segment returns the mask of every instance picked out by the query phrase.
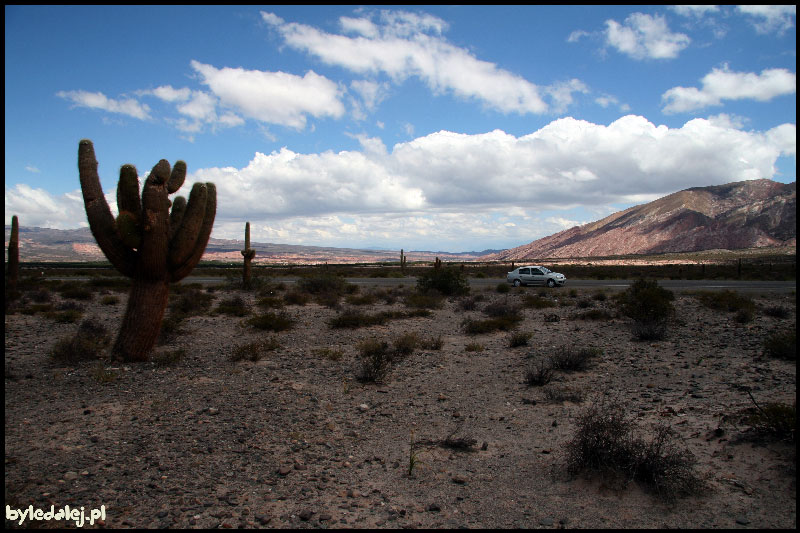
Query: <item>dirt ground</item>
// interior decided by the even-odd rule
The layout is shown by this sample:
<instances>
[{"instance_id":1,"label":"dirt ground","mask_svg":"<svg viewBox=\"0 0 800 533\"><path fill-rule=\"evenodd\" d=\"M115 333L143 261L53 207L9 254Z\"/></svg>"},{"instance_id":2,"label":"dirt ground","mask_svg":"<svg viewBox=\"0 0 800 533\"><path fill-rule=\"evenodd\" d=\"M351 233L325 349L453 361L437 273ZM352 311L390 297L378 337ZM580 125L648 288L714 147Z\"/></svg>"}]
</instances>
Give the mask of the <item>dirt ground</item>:
<instances>
[{"instance_id":1,"label":"dirt ground","mask_svg":"<svg viewBox=\"0 0 800 533\"><path fill-rule=\"evenodd\" d=\"M741 386L748 386L759 403L796 401L796 363L761 356L763 341L773 330L796 326L796 295L757 294L755 319L742 325L729 313L706 309L692 295L676 294L677 318L664 341L634 341L627 319L585 320L575 316L585 308L613 310L612 299L592 299L594 292L574 293L567 287L545 291L558 305L544 309L525 308L517 331L533 333L527 345L511 348L508 331L468 336L461 325L465 318L485 318L482 309L496 299L519 303L537 288L474 291L475 309L464 311L462 298L452 299L426 317L398 318L381 325L352 329L331 328L327 322L342 311L313 303L283 308L294 320L293 330L269 334L245 325L244 318L215 313L185 319L182 333L156 352L186 350L181 360L171 365L57 362L49 354L58 339L74 334L80 323L59 323L40 314L8 313L5 318L5 479L6 527L68 527L70 520L9 520L9 510L83 508L87 527L92 509L106 512L92 527L449 528L796 528L795 444L751 438L753 431L736 416L754 405ZM571 476L566 472L566 445L575 435L577 417L605 397L623 402L645 436L660 422L674 429L679 445L693 453L706 487L698 494L671 501L638 484L590 473ZM426 339L442 338L442 348L419 348L393 366L384 384L358 382L358 343L364 339L392 340L411 331ZM525 383L526 369L563 346L594 347L601 353L586 372L556 372L552 383L539 387ZM84 312L115 334L125 305L124 293L116 304L101 304L97 293ZM256 362L229 360L236 347L273 336L280 345ZM400 299L359 307L366 312L407 309ZM778 319L762 312L768 306L785 306L790 316ZM254 293L241 293L258 313ZM234 294L216 291L215 304ZM558 315L558 321L544 321L544 314Z\"/></svg>"}]
</instances>

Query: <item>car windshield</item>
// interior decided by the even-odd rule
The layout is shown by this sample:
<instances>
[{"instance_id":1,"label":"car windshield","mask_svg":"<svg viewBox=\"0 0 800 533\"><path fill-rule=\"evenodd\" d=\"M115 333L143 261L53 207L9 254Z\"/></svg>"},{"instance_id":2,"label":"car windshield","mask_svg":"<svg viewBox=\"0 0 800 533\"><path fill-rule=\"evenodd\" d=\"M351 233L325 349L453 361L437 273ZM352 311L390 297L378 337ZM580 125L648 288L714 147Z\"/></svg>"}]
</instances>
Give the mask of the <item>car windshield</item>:
<instances>
[{"instance_id":1,"label":"car windshield","mask_svg":"<svg viewBox=\"0 0 800 533\"><path fill-rule=\"evenodd\" d=\"M552 272L548 269L544 267L540 267L543 273L546 274L550 273Z\"/></svg>"}]
</instances>

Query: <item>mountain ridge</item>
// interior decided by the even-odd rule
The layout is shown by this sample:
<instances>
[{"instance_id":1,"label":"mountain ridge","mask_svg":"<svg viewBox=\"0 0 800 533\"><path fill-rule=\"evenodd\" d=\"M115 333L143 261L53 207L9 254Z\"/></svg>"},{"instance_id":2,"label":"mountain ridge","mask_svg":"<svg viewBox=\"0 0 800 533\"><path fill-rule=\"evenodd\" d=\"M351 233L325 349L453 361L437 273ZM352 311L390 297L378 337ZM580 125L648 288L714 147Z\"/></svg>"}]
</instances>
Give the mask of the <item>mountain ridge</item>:
<instances>
[{"instance_id":1,"label":"mountain ridge","mask_svg":"<svg viewBox=\"0 0 800 533\"><path fill-rule=\"evenodd\" d=\"M796 246L796 182L785 184L764 179L744 181L714 186L689 188L612 214L600 220L572 228L490 256L484 259L501 261L546 258L550 259L700 251L712 249L727 249L731 250L775 246Z\"/></svg>"}]
</instances>

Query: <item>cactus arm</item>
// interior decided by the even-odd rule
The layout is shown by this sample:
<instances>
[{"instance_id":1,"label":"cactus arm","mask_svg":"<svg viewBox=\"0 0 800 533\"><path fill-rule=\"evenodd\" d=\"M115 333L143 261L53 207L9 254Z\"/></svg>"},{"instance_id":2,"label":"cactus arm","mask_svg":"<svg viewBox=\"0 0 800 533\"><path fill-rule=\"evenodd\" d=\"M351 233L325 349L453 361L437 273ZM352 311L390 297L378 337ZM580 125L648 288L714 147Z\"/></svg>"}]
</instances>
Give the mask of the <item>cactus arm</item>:
<instances>
[{"instance_id":1,"label":"cactus arm","mask_svg":"<svg viewBox=\"0 0 800 533\"><path fill-rule=\"evenodd\" d=\"M103 194L97 170L97 162L91 141L83 140L79 144L78 164L81 187L87 216L91 231L101 250L115 268L123 274L129 277L133 276L135 269L135 252L123 243L116 231L114 218Z\"/></svg>"},{"instance_id":2,"label":"cactus arm","mask_svg":"<svg viewBox=\"0 0 800 533\"><path fill-rule=\"evenodd\" d=\"M204 219L208 195L207 185L197 182L192 188L186 208L180 225L170 243L169 264L171 271L183 265L192 252Z\"/></svg>"},{"instance_id":3,"label":"cactus arm","mask_svg":"<svg viewBox=\"0 0 800 533\"><path fill-rule=\"evenodd\" d=\"M154 280L167 280L167 271L166 260L169 243L168 239L169 229L169 201L167 197L166 183L170 173L169 163L165 160L161 160L152 170L145 182L142 194L142 244L140 250L138 268L138 275L143 278Z\"/></svg>"},{"instance_id":4,"label":"cactus arm","mask_svg":"<svg viewBox=\"0 0 800 533\"><path fill-rule=\"evenodd\" d=\"M167 184L167 192L171 194L175 193L183 184L185 179L187 167L185 162L179 159L175 164Z\"/></svg>"},{"instance_id":5,"label":"cactus arm","mask_svg":"<svg viewBox=\"0 0 800 533\"><path fill-rule=\"evenodd\" d=\"M172 209L170 215L170 232L169 237L171 243L181 223L187 206L186 198L182 196L178 196L173 201Z\"/></svg>"},{"instance_id":6,"label":"cactus arm","mask_svg":"<svg viewBox=\"0 0 800 533\"><path fill-rule=\"evenodd\" d=\"M141 211L141 203L138 178L136 168L131 165L124 165L120 171L120 177L117 189L117 201L119 212L128 212L138 217Z\"/></svg>"},{"instance_id":7,"label":"cactus arm","mask_svg":"<svg viewBox=\"0 0 800 533\"><path fill-rule=\"evenodd\" d=\"M205 209L199 231L195 240L194 245L188 257L181 264L177 264L171 271L170 281L175 282L179 281L188 275L201 259L209 240L215 219L217 203L217 197L216 188L214 184L210 182L202 185L206 192ZM192 201L190 196L189 205L187 208L187 213L191 206Z\"/></svg>"}]
</instances>

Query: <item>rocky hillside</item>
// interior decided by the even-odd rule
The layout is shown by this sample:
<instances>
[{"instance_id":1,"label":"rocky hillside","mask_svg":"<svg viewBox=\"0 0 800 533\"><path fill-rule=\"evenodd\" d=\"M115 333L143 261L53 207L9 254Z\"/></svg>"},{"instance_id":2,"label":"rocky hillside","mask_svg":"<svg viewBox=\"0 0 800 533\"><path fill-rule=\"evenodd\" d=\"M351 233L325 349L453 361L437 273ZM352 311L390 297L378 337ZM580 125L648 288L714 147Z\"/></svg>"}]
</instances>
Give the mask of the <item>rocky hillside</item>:
<instances>
[{"instance_id":1,"label":"rocky hillside","mask_svg":"<svg viewBox=\"0 0 800 533\"><path fill-rule=\"evenodd\" d=\"M796 183L784 184L768 180L751 180L716 186L691 188L667 196L647 204L636 206L609 216L599 221L570 229L491 256L495 260L518 260L550 258L593 257L634 254L647 254L673 252L689 252L716 249L730 250L771 246L796 246Z\"/></svg>"}]
</instances>

